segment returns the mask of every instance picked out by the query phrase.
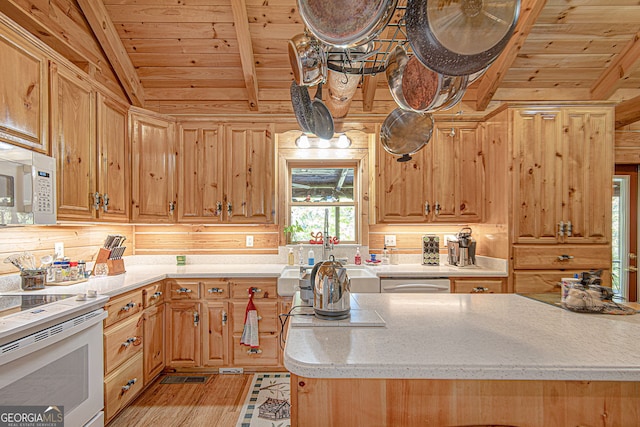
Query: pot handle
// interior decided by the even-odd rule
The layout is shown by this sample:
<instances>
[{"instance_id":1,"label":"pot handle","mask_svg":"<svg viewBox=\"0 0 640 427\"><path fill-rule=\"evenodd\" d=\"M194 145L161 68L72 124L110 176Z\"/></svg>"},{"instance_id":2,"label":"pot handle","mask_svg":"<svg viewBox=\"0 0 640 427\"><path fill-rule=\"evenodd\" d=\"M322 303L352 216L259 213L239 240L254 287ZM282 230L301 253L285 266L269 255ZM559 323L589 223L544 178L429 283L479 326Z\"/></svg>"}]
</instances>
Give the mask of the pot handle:
<instances>
[{"instance_id":1,"label":"pot handle","mask_svg":"<svg viewBox=\"0 0 640 427\"><path fill-rule=\"evenodd\" d=\"M314 293L316 293L315 289L316 287L315 281L316 275L318 269L322 264L322 262L319 262L315 264L311 271L310 279L310 283L313 287L314 289Z\"/></svg>"}]
</instances>

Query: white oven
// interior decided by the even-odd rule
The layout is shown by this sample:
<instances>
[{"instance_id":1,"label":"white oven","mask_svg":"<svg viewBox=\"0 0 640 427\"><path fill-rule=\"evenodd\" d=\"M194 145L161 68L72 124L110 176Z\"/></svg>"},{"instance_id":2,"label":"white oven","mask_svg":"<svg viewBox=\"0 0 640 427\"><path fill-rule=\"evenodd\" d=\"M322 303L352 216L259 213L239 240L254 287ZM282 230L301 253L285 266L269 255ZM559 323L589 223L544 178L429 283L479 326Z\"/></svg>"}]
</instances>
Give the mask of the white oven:
<instances>
[{"instance_id":1,"label":"white oven","mask_svg":"<svg viewBox=\"0 0 640 427\"><path fill-rule=\"evenodd\" d=\"M103 426L103 320L106 316L106 312L100 308L51 326L0 346L0 406L64 406L64 427Z\"/></svg>"},{"instance_id":2,"label":"white oven","mask_svg":"<svg viewBox=\"0 0 640 427\"><path fill-rule=\"evenodd\" d=\"M426 277L381 277L380 284L382 293L450 293L450 282L448 278Z\"/></svg>"}]
</instances>

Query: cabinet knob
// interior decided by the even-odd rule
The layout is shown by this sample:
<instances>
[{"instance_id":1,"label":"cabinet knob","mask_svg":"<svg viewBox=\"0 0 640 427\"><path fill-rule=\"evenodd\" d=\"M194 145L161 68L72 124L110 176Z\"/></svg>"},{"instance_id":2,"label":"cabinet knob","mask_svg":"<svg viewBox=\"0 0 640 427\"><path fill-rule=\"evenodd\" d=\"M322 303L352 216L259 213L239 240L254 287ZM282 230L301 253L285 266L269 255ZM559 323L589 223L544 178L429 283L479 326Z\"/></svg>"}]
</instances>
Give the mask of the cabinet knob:
<instances>
[{"instance_id":1,"label":"cabinet knob","mask_svg":"<svg viewBox=\"0 0 640 427\"><path fill-rule=\"evenodd\" d=\"M223 310L221 314L222 324L222 325L226 325L227 321L227 312Z\"/></svg>"},{"instance_id":2,"label":"cabinet knob","mask_svg":"<svg viewBox=\"0 0 640 427\"><path fill-rule=\"evenodd\" d=\"M569 260L574 259L574 256L565 254L561 255L559 255L558 258L559 261L565 261Z\"/></svg>"},{"instance_id":3,"label":"cabinet knob","mask_svg":"<svg viewBox=\"0 0 640 427\"><path fill-rule=\"evenodd\" d=\"M175 210L175 205L176 205L175 201L171 201L170 203L169 201L169 213L172 214Z\"/></svg>"},{"instance_id":4,"label":"cabinet knob","mask_svg":"<svg viewBox=\"0 0 640 427\"><path fill-rule=\"evenodd\" d=\"M256 294L261 292L263 291L259 288L255 287L250 287L248 291L249 291L249 295L251 295L251 293Z\"/></svg>"},{"instance_id":5,"label":"cabinet knob","mask_svg":"<svg viewBox=\"0 0 640 427\"><path fill-rule=\"evenodd\" d=\"M215 287L213 288L208 289L208 292L212 294L215 293L223 293L223 289Z\"/></svg>"},{"instance_id":6,"label":"cabinet knob","mask_svg":"<svg viewBox=\"0 0 640 427\"><path fill-rule=\"evenodd\" d=\"M472 293L485 293L489 292L489 288L485 287L477 286L479 287L474 287L471 292Z\"/></svg>"},{"instance_id":7,"label":"cabinet knob","mask_svg":"<svg viewBox=\"0 0 640 427\"><path fill-rule=\"evenodd\" d=\"M569 237L573 236L572 235L572 229L573 227L571 221L568 221L566 224L566 235Z\"/></svg>"},{"instance_id":8,"label":"cabinet knob","mask_svg":"<svg viewBox=\"0 0 640 427\"><path fill-rule=\"evenodd\" d=\"M196 326L196 328L199 324L199 313L196 311L194 311L193 318L194 322L194 326Z\"/></svg>"},{"instance_id":9,"label":"cabinet knob","mask_svg":"<svg viewBox=\"0 0 640 427\"><path fill-rule=\"evenodd\" d=\"M152 294L150 298L152 299L156 299L160 297L162 294L162 292L160 291L158 291L153 294Z\"/></svg>"},{"instance_id":10,"label":"cabinet knob","mask_svg":"<svg viewBox=\"0 0 640 427\"><path fill-rule=\"evenodd\" d=\"M95 192L94 194L93 192L93 207L97 212L100 208L100 201L101 201L99 192Z\"/></svg>"},{"instance_id":11,"label":"cabinet knob","mask_svg":"<svg viewBox=\"0 0 640 427\"><path fill-rule=\"evenodd\" d=\"M425 202L425 215L429 215L430 211L431 211L429 202Z\"/></svg>"},{"instance_id":12,"label":"cabinet knob","mask_svg":"<svg viewBox=\"0 0 640 427\"><path fill-rule=\"evenodd\" d=\"M251 348L247 350L247 354L252 355L261 354L262 352L262 350L258 348Z\"/></svg>"},{"instance_id":13,"label":"cabinet knob","mask_svg":"<svg viewBox=\"0 0 640 427\"><path fill-rule=\"evenodd\" d=\"M227 204L227 213L230 218L232 215L232 205L229 201Z\"/></svg>"},{"instance_id":14,"label":"cabinet knob","mask_svg":"<svg viewBox=\"0 0 640 427\"><path fill-rule=\"evenodd\" d=\"M103 212L108 212L109 198L108 194L106 193L104 193L103 196Z\"/></svg>"},{"instance_id":15,"label":"cabinet knob","mask_svg":"<svg viewBox=\"0 0 640 427\"><path fill-rule=\"evenodd\" d=\"M222 202L218 201L216 202L216 206L215 215L217 216L221 216L222 212Z\"/></svg>"},{"instance_id":16,"label":"cabinet knob","mask_svg":"<svg viewBox=\"0 0 640 427\"><path fill-rule=\"evenodd\" d=\"M137 346L141 344L142 342L141 337L137 336L133 336L135 337L130 337L125 341L123 342L121 346L127 348L131 345Z\"/></svg>"},{"instance_id":17,"label":"cabinet knob","mask_svg":"<svg viewBox=\"0 0 640 427\"><path fill-rule=\"evenodd\" d=\"M128 311L136 306L136 304L132 302L130 302L124 306L119 310L122 311L128 312Z\"/></svg>"},{"instance_id":18,"label":"cabinet knob","mask_svg":"<svg viewBox=\"0 0 640 427\"><path fill-rule=\"evenodd\" d=\"M122 392L126 392L127 391L137 382L137 378L134 378L130 380L123 386L122 387Z\"/></svg>"},{"instance_id":19,"label":"cabinet knob","mask_svg":"<svg viewBox=\"0 0 640 427\"><path fill-rule=\"evenodd\" d=\"M179 293L191 293L192 291L191 289L182 287L182 288L177 289L176 292Z\"/></svg>"},{"instance_id":20,"label":"cabinet knob","mask_svg":"<svg viewBox=\"0 0 640 427\"><path fill-rule=\"evenodd\" d=\"M436 201L434 211L435 211L435 215L438 216L440 214L441 208L440 204Z\"/></svg>"},{"instance_id":21,"label":"cabinet knob","mask_svg":"<svg viewBox=\"0 0 640 427\"><path fill-rule=\"evenodd\" d=\"M558 231L557 233L558 237L562 237L564 236L565 226L564 222L562 221L561 220L558 224Z\"/></svg>"}]
</instances>

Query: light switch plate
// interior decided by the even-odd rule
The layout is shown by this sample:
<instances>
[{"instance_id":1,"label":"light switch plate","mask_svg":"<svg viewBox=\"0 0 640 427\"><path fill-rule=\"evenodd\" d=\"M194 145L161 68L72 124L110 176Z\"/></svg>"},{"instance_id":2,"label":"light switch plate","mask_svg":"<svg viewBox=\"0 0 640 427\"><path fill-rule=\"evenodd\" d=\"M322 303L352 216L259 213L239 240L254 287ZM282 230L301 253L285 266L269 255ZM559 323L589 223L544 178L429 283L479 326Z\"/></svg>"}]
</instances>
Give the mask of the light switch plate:
<instances>
[{"instance_id":1,"label":"light switch plate","mask_svg":"<svg viewBox=\"0 0 640 427\"><path fill-rule=\"evenodd\" d=\"M246 247L253 247L254 243L254 236L250 235L247 235L246 238Z\"/></svg>"},{"instance_id":2,"label":"light switch plate","mask_svg":"<svg viewBox=\"0 0 640 427\"><path fill-rule=\"evenodd\" d=\"M388 247L392 246L396 246L396 235L385 235L384 238L385 245Z\"/></svg>"},{"instance_id":3,"label":"light switch plate","mask_svg":"<svg viewBox=\"0 0 640 427\"><path fill-rule=\"evenodd\" d=\"M54 245L54 251L55 255L59 258L63 258L64 256L64 243L62 242L56 242Z\"/></svg>"}]
</instances>

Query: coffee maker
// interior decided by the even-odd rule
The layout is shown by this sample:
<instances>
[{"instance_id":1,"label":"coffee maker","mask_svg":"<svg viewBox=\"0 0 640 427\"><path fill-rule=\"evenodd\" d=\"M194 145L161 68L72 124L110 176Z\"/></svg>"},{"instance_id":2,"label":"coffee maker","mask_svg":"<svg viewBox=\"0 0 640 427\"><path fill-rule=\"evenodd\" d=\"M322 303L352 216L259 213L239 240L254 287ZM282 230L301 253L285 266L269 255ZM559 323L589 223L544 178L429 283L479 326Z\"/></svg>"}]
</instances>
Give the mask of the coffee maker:
<instances>
[{"instance_id":1,"label":"coffee maker","mask_svg":"<svg viewBox=\"0 0 640 427\"><path fill-rule=\"evenodd\" d=\"M460 267L472 266L476 264L476 259L475 255L476 251L476 241L471 237L472 231L468 226L459 231L454 240L449 239L447 243L448 255L448 264Z\"/></svg>"}]
</instances>

